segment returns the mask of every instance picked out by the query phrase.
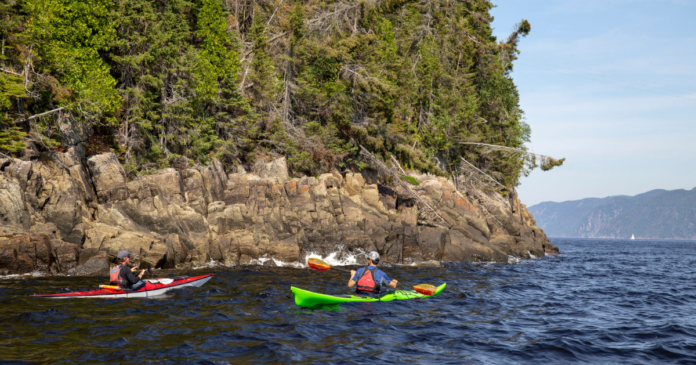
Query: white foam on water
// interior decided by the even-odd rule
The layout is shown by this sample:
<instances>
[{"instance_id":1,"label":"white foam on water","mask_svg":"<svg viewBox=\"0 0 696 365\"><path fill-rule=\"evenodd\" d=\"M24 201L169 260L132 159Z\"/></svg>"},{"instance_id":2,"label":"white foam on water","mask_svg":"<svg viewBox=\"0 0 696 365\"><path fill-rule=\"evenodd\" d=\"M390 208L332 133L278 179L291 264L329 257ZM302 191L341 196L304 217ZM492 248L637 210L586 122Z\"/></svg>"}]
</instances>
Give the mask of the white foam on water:
<instances>
[{"instance_id":1,"label":"white foam on water","mask_svg":"<svg viewBox=\"0 0 696 365\"><path fill-rule=\"evenodd\" d=\"M538 258L534 255L530 253L532 252L528 251L528 253L531 259L535 259Z\"/></svg>"},{"instance_id":2,"label":"white foam on water","mask_svg":"<svg viewBox=\"0 0 696 365\"><path fill-rule=\"evenodd\" d=\"M302 263L302 267L306 267L306 261L311 258L317 258L322 260L332 266L339 266L360 265L366 263L365 256L366 258L367 253L363 251L358 249L355 253L351 254L342 254L342 245L337 247L338 250L327 255L328 256L323 256L317 253L311 252L307 253ZM341 259L339 257L342 255Z\"/></svg>"},{"instance_id":3,"label":"white foam on water","mask_svg":"<svg viewBox=\"0 0 696 365\"><path fill-rule=\"evenodd\" d=\"M428 261L418 262L414 262L408 265L408 266L417 267L441 267L441 265L440 261L434 260L430 260Z\"/></svg>"},{"instance_id":4,"label":"white foam on water","mask_svg":"<svg viewBox=\"0 0 696 365\"><path fill-rule=\"evenodd\" d=\"M508 255L508 263L511 264L516 264L520 262L520 258L517 257L513 255Z\"/></svg>"},{"instance_id":5,"label":"white foam on water","mask_svg":"<svg viewBox=\"0 0 696 365\"><path fill-rule=\"evenodd\" d=\"M343 253L343 246L338 246L336 251L324 256L320 254L312 252L307 253L302 261L298 262L286 262L267 255L267 254L256 259L252 259L249 263L249 265L257 265L262 266L271 259L277 267L288 267L301 269L307 267L306 261L310 258L317 258L322 260L333 266L341 266L360 265L364 264L367 253L359 249L351 254L347 254ZM219 267L233 267L237 265L227 265L223 262L218 262L211 259L210 261L202 265L193 267L194 270Z\"/></svg>"},{"instance_id":6,"label":"white foam on water","mask_svg":"<svg viewBox=\"0 0 696 365\"><path fill-rule=\"evenodd\" d=\"M204 269L209 268L213 268L217 266L224 266L222 263L214 261L211 257L211 260L208 262L200 266L193 266L192 270Z\"/></svg>"},{"instance_id":7,"label":"white foam on water","mask_svg":"<svg viewBox=\"0 0 696 365\"><path fill-rule=\"evenodd\" d=\"M267 257L267 255L263 256L252 260L250 262L251 265L263 265L266 261L272 260L274 264L278 267L284 267L303 268L306 266L299 262L285 262L281 260L271 257Z\"/></svg>"},{"instance_id":8,"label":"white foam on water","mask_svg":"<svg viewBox=\"0 0 696 365\"><path fill-rule=\"evenodd\" d=\"M45 276L45 273L37 271L33 271L33 272L21 274L0 275L0 280L11 279L21 278L28 277L41 277Z\"/></svg>"}]
</instances>

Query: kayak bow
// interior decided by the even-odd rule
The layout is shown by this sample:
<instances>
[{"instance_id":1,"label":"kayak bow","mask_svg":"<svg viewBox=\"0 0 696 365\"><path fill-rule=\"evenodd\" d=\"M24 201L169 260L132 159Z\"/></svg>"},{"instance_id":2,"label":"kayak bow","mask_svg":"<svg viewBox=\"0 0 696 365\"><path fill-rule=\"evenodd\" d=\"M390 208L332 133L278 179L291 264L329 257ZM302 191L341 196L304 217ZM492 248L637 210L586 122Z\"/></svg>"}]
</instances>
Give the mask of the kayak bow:
<instances>
[{"instance_id":1,"label":"kayak bow","mask_svg":"<svg viewBox=\"0 0 696 365\"><path fill-rule=\"evenodd\" d=\"M380 297L349 295L330 295L317 293L293 287L291 289L295 297L295 302L297 306L306 307L313 307L325 305L338 304L349 302L371 302L414 299L423 299L433 297L439 295L445 288L447 284L441 284L432 296L424 295L415 291L407 290L397 290L391 293L385 294Z\"/></svg>"},{"instance_id":2,"label":"kayak bow","mask_svg":"<svg viewBox=\"0 0 696 365\"><path fill-rule=\"evenodd\" d=\"M161 295L171 290L187 287L200 287L212 278L213 274L203 275L204 276L190 277L151 279L146 280L146 285L137 290L123 290L118 287L104 286L97 290L78 292L51 294L36 294L30 296L34 297L51 298L55 299L72 298L137 298L152 297Z\"/></svg>"}]
</instances>

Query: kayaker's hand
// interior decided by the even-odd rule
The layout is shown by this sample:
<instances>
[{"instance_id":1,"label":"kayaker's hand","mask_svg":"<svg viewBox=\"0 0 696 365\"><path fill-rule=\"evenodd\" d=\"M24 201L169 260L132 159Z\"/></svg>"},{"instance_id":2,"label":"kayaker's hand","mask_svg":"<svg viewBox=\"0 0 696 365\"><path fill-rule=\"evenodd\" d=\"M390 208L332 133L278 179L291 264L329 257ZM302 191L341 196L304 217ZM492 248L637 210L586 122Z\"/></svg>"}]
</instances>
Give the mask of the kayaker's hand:
<instances>
[{"instance_id":1,"label":"kayaker's hand","mask_svg":"<svg viewBox=\"0 0 696 365\"><path fill-rule=\"evenodd\" d=\"M136 272L139 267L140 266L136 266L131 269L132 272Z\"/></svg>"},{"instance_id":2,"label":"kayaker's hand","mask_svg":"<svg viewBox=\"0 0 696 365\"><path fill-rule=\"evenodd\" d=\"M142 277L146 271L146 270L143 269L143 271L142 269L139 275L140 278L142 278Z\"/></svg>"}]
</instances>

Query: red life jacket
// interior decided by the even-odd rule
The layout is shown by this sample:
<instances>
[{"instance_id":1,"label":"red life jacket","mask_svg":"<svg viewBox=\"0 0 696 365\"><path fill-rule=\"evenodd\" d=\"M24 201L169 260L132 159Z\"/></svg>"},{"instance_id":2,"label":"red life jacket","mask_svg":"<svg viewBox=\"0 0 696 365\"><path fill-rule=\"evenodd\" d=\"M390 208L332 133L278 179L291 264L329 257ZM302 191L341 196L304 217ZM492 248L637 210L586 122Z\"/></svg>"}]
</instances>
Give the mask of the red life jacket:
<instances>
[{"instance_id":1,"label":"red life jacket","mask_svg":"<svg viewBox=\"0 0 696 365\"><path fill-rule=\"evenodd\" d=\"M109 273L110 275L110 284L115 285L119 285L120 281L120 269L122 268L122 264L117 264L117 265L111 268Z\"/></svg>"},{"instance_id":2,"label":"red life jacket","mask_svg":"<svg viewBox=\"0 0 696 365\"><path fill-rule=\"evenodd\" d=\"M364 292L376 294L379 294L380 290L380 286L375 280L375 271L378 269L375 267L372 269L368 269L368 266L365 266L361 275L357 282L357 292Z\"/></svg>"}]
</instances>

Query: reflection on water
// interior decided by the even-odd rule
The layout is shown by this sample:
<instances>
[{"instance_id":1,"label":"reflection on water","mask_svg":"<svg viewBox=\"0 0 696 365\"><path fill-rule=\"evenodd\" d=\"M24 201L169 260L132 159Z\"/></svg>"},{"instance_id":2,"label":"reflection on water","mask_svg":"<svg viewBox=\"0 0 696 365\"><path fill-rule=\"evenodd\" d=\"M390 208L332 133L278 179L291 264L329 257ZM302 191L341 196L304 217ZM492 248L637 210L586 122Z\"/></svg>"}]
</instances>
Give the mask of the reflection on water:
<instances>
[{"instance_id":1,"label":"reflection on water","mask_svg":"<svg viewBox=\"0 0 696 365\"><path fill-rule=\"evenodd\" d=\"M440 297L423 300L345 304L316 311L295 307L290 286L331 294L346 294L347 275L336 271L318 272L307 269L254 267L205 269L194 272L157 272L161 276L198 275L216 270L217 275L203 287L182 289L151 299L83 299L55 300L30 298L29 294L94 289L107 278L88 278L25 276L0 279L0 360L36 363L237 363L399 362L452 363L672 363L696 361L696 334L694 274L694 242L647 242L575 240L554 240L565 255L511 265L449 265L443 268L389 268L384 270L404 288L420 283L449 284Z\"/></svg>"}]
</instances>

